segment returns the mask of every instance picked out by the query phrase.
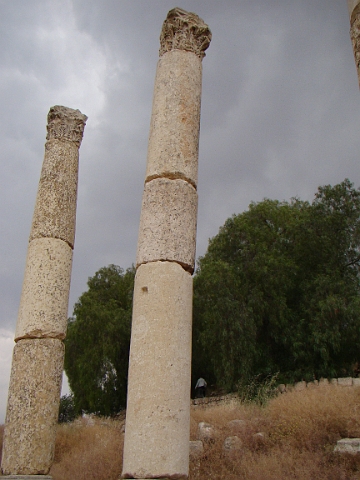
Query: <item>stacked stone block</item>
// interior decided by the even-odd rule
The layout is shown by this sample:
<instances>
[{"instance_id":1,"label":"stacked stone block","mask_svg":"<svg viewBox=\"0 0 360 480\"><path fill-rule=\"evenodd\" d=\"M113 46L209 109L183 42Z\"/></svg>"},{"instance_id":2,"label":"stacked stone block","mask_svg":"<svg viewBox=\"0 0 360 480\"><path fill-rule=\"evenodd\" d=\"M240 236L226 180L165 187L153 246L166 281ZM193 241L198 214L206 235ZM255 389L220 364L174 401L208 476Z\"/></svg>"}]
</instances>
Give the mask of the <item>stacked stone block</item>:
<instances>
[{"instance_id":1,"label":"stacked stone block","mask_svg":"<svg viewBox=\"0 0 360 480\"><path fill-rule=\"evenodd\" d=\"M142 203L137 255L129 370L128 397L122 478L187 478L189 463L191 349L192 307L192 278L195 262L197 207L197 180L202 68L201 62L210 43L211 33L207 25L196 15L177 8L170 11L163 25L160 40L160 56L156 73L149 141L145 184Z\"/></svg>"},{"instance_id":2,"label":"stacked stone block","mask_svg":"<svg viewBox=\"0 0 360 480\"><path fill-rule=\"evenodd\" d=\"M48 115L47 140L30 235L23 286L15 335L16 344L14 348L5 425L1 469L6 478L24 478L47 474L52 464L59 404L64 356L64 339L66 334L68 303L75 231L79 149L87 117L79 111L60 106L51 107Z\"/></svg>"},{"instance_id":3,"label":"stacked stone block","mask_svg":"<svg viewBox=\"0 0 360 480\"><path fill-rule=\"evenodd\" d=\"M350 20L350 35L353 48L354 55L358 76L359 84L360 86L360 0L347 0Z\"/></svg>"}]
</instances>

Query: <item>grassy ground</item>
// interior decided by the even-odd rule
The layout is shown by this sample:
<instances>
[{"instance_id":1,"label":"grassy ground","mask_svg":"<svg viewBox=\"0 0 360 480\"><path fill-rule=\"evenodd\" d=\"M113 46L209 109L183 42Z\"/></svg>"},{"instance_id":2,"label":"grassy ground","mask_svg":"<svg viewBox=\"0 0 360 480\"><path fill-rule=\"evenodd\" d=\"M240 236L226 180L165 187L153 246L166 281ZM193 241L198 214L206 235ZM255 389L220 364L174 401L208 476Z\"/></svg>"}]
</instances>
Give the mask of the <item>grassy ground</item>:
<instances>
[{"instance_id":1,"label":"grassy ground","mask_svg":"<svg viewBox=\"0 0 360 480\"><path fill-rule=\"evenodd\" d=\"M220 479L273 480L291 479L302 480L360 480L360 454L355 456L333 453L333 447L341 437L360 437L360 388L329 386L297 392L293 391L273 399L264 407L249 405L234 404L192 409L191 428L191 439L196 440L198 422L204 421L213 425L215 432L214 441L204 444L204 454L190 462L190 480ZM117 480L121 471L123 439L122 422L108 419L96 419L90 423L80 419L71 424L59 424L54 465L50 472L55 480ZM223 446L225 438L236 435L241 439L241 448L225 453ZM228 424L233 419L245 420L238 425ZM0 440L3 431L0 427Z\"/></svg>"}]
</instances>

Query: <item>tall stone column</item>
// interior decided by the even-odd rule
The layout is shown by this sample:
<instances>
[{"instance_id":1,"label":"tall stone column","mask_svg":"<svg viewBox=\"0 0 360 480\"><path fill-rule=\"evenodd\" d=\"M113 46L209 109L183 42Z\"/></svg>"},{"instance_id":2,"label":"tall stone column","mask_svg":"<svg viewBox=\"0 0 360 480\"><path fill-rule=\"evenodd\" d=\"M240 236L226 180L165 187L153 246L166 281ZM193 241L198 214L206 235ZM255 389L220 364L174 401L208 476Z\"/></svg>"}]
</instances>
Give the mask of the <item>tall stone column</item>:
<instances>
[{"instance_id":1,"label":"tall stone column","mask_svg":"<svg viewBox=\"0 0 360 480\"><path fill-rule=\"evenodd\" d=\"M360 86L360 0L347 0L350 20L350 35L352 43L355 61L356 66L358 75L359 84Z\"/></svg>"},{"instance_id":2,"label":"tall stone column","mask_svg":"<svg viewBox=\"0 0 360 480\"><path fill-rule=\"evenodd\" d=\"M68 303L75 232L79 150L87 117L79 111L56 105L49 110L45 152L30 235L23 286L15 335L16 344L14 348L5 425L1 469L6 478L29 478L40 475L46 479L53 460L64 356L63 340L66 336Z\"/></svg>"},{"instance_id":3,"label":"tall stone column","mask_svg":"<svg viewBox=\"0 0 360 480\"><path fill-rule=\"evenodd\" d=\"M194 270L197 214L197 176L202 72L202 59L211 39L209 27L196 15L176 8L169 12L163 25L160 40L160 57L157 65L148 150L147 167L140 223L137 255L129 370L128 393L123 469L122 478L187 478L189 464L190 397L192 306L192 274Z\"/></svg>"}]
</instances>

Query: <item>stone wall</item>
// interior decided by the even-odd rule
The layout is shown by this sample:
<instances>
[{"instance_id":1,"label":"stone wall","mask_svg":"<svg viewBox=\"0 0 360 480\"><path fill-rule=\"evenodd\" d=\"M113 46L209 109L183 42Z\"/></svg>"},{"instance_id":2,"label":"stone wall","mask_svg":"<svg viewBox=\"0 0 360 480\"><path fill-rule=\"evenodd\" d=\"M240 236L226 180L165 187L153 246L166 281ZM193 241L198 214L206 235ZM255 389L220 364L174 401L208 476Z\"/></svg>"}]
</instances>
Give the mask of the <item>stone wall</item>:
<instances>
[{"instance_id":1,"label":"stone wall","mask_svg":"<svg viewBox=\"0 0 360 480\"><path fill-rule=\"evenodd\" d=\"M301 381L294 384L279 384L277 388L280 393L285 393L292 390L301 391L306 389L319 388L331 386L350 387L360 387L360 378L342 377L343 378L324 379L324 378L310 382ZM192 408L204 408L218 405L235 406L238 401L238 396L235 392L230 394L217 396L211 396L203 398L191 399Z\"/></svg>"}]
</instances>

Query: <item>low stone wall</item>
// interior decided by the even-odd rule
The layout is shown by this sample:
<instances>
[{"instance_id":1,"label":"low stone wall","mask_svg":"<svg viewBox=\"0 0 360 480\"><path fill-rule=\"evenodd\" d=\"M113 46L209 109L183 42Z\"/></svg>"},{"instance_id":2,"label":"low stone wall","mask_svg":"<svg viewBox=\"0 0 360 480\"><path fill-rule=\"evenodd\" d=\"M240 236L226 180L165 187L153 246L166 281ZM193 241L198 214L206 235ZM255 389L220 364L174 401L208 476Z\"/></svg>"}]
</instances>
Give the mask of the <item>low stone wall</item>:
<instances>
[{"instance_id":1,"label":"low stone wall","mask_svg":"<svg viewBox=\"0 0 360 480\"><path fill-rule=\"evenodd\" d=\"M224 405L229 405L229 406L238 401L238 396L235 392L230 394L218 396L211 396L209 397L192 399L191 404L192 402L192 407L198 408L211 406L215 406L219 404Z\"/></svg>"},{"instance_id":2,"label":"low stone wall","mask_svg":"<svg viewBox=\"0 0 360 480\"><path fill-rule=\"evenodd\" d=\"M301 381L294 384L279 384L277 388L281 394L292 390L301 391L307 388L316 388L330 386L332 385L344 387L360 387L360 378L345 377L339 378L327 379L323 378L319 380L315 380L311 382ZM221 404L222 405L233 406L238 400L238 395L235 393L218 396L213 396L202 398L192 399L191 402L192 408L204 408L214 406Z\"/></svg>"},{"instance_id":3,"label":"low stone wall","mask_svg":"<svg viewBox=\"0 0 360 480\"><path fill-rule=\"evenodd\" d=\"M301 381L294 384L286 384L288 385L282 384L278 385L278 389L280 393L285 393L285 392L293 389L299 391L303 390L306 388L312 388L325 387L331 385L337 385L343 387L356 387L360 386L360 378L344 377L342 378L334 378L329 380L325 378L319 380L315 380L310 382Z\"/></svg>"}]
</instances>

